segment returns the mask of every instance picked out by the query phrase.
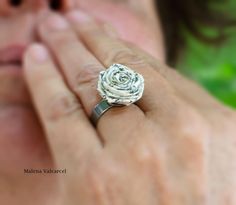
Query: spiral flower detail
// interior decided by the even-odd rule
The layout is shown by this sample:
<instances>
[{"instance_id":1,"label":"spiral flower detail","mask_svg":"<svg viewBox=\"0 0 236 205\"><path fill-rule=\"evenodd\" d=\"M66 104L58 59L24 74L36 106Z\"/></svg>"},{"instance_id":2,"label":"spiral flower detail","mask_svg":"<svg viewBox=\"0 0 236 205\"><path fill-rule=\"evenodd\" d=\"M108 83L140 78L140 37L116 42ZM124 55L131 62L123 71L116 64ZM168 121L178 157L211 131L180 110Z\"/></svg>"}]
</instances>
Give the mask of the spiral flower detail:
<instances>
[{"instance_id":1,"label":"spiral flower detail","mask_svg":"<svg viewBox=\"0 0 236 205\"><path fill-rule=\"evenodd\" d=\"M107 70L100 72L97 89L99 92L102 98L106 100L109 104L116 105L125 105L127 106L137 101L142 97L144 89L144 80L143 76L123 65L119 64L114 64L107 69Z\"/></svg>"}]
</instances>

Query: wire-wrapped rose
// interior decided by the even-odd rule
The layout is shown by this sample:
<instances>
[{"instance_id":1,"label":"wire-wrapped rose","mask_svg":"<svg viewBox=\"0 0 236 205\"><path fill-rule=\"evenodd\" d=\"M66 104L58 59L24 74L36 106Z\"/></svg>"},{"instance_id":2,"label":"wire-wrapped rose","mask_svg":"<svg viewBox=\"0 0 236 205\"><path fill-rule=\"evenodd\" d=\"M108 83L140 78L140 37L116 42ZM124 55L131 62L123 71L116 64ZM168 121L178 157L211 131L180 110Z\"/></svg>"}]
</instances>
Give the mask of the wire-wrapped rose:
<instances>
[{"instance_id":1,"label":"wire-wrapped rose","mask_svg":"<svg viewBox=\"0 0 236 205\"><path fill-rule=\"evenodd\" d=\"M118 105L129 105L136 102L137 101L141 98L144 90L144 79L141 75L125 66L120 64L114 64L106 70L101 72L100 73L98 83L98 87L97 89L104 100L105 99L109 104Z\"/></svg>"}]
</instances>

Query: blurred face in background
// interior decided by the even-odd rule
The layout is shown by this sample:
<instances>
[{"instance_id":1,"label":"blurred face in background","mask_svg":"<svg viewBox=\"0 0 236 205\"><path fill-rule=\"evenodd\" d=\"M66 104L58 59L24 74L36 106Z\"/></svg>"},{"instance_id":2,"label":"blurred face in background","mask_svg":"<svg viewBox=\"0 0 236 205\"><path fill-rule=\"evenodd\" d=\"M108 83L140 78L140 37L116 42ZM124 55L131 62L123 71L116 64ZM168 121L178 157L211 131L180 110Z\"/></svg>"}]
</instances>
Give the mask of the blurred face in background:
<instances>
[{"instance_id":1,"label":"blurred face in background","mask_svg":"<svg viewBox=\"0 0 236 205\"><path fill-rule=\"evenodd\" d=\"M99 20L111 24L117 31L120 37L125 40L134 44L160 59L164 62L164 52L162 36L160 25L152 0L66 0L62 1L58 0L0 0L0 200L1 204L50 204L50 198L57 194L56 176L29 175L24 174L24 169L41 169L47 167L53 167L53 161L51 158L43 132L35 112L22 75L22 57L27 46L33 42L40 41L37 36L36 26L39 20L50 12L57 12L64 13L74 9L80 9L89 13Z\"/></svg>"}]
</instances>

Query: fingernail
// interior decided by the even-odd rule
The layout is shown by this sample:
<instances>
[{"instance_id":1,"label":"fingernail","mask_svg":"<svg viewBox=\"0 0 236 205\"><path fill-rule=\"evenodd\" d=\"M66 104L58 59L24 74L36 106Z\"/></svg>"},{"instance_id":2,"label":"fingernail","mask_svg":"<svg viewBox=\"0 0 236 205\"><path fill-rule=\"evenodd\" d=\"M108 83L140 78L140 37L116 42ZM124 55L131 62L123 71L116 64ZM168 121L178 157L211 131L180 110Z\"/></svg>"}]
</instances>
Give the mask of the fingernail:
<instances>
[{"instance_id":1,"label":"fingernail","mask_svg":"<svg viewBox=\"0 0 236 205\"><path fill-rule=\"evenodd\" d=\"M68 28L69 26L68 22L62 17L58 15L54 14L54 15L49 16L46 21L47 25L50 29L57 30L63 30Z\"/></svg>"},{"instance_id":2,"label":"fingernail","mask_svg":"<svg viewBox=\"0 0 236 205\"><path fill-rule=\"evenodd\" d=\"M91 16L90 16L84 12L82 11L72 11L68 13L67 16L70 21L75 22L84 23L88 22L92 20Z\"/></svg>"},{"instance_id":3,"label":"fingernail","mask_svg":"<svg viewBox=\"0 0 236 205\"><path fill-rule=\"evenodd\" d=\"M44 62L48 59L49 54L47 49L42 45L38 44L35 44L31 46L28 51L30 55L35 61L43 63Z\"/></svg>"}]
</instances>

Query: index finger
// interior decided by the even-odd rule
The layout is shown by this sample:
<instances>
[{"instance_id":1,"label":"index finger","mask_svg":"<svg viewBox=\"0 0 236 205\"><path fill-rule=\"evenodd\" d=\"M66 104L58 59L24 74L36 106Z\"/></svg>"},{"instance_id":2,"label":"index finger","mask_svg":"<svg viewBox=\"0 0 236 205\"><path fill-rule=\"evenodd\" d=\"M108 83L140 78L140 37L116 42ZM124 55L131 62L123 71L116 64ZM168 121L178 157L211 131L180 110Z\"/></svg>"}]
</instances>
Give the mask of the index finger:
<instances>
[{"instance_id":1,"label":"index finger","mask_svg":"<svg viewBox=\"0 0 236 205\"><path fill-rule=\"evenodd\" d=\"M67 166L72 167L83 161L92 154L101 148L101 144L95 130L89 121L79 101L66 85L61 74L53 62L46 48L41 45L32 45L26 53L24 60L24 70L27 82L35 105L45 132L48 141L54 157L59 165L60 166Z\"/></svg>"}]
</instances>

